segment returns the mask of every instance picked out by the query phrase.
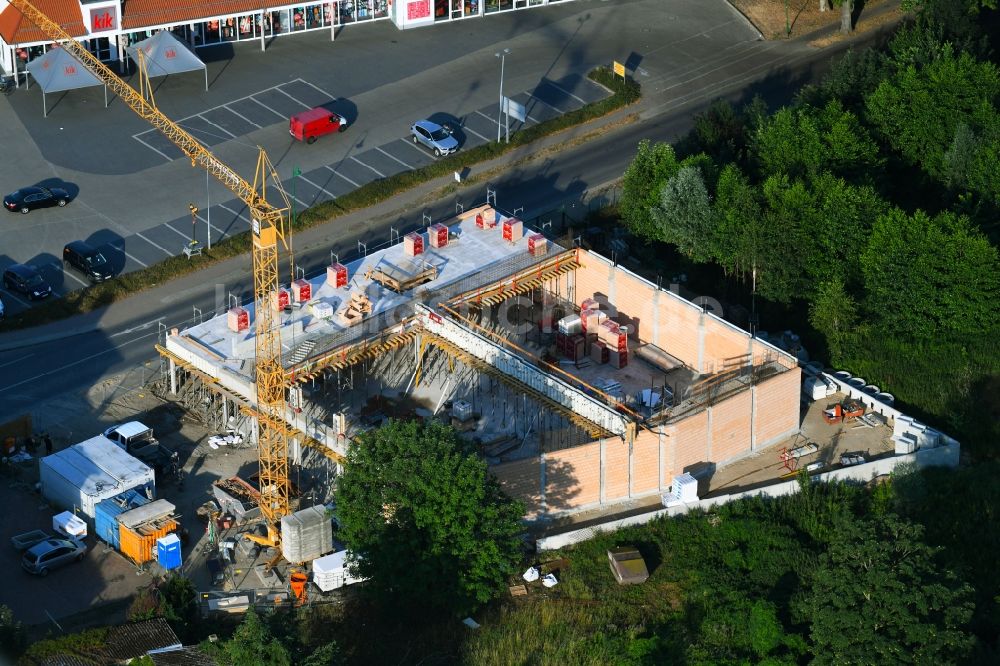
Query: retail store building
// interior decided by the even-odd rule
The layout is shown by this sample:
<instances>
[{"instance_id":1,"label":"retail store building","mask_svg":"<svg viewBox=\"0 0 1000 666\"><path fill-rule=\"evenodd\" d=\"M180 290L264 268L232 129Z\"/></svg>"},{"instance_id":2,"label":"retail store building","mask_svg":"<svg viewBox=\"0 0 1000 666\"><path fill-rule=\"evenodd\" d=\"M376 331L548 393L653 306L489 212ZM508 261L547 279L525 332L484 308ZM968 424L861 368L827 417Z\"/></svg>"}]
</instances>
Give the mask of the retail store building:
<instances>
[{"instance_id":1,"label":"retail store building","mask_svg":"<svg viewBox=\"0 0 1000 666\"><path fill-rule=\"evenodd\" d=\"M111 63L123 60L125 47L147 38L158 30L170 30L194 48L234 42L255 42L264 48L268 40L277 36L323 30L333 35L342 26L379 20L390 20L401 29L432 25L437 22L479 17L505 12L538 7L568 0L338 0L322 3L266 3L259 0L33 0L32 4L63 27L71 35L84 43L100 60ZM24 64L46 51L52 45L40 30L28 21L6 0L0 0L0 65L5 72L24 73Z\"/></svg>"}]
</instances>

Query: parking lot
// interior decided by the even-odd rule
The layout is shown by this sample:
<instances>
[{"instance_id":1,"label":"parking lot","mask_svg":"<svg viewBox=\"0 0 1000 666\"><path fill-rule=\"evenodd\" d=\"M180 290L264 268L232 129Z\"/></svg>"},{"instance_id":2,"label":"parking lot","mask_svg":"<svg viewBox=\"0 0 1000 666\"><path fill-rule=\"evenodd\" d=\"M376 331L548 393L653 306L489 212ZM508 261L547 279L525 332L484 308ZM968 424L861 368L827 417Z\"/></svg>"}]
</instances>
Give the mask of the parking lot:
<instances>
[{"instance_id":1,"label":"parking lot","mask_svg":"<svg viewBox=\"0 0 1000 666\"><path fill-rule=\"evenodd\" d=\"M497 137L499 64L494 52L508 46L503 92L526 107L530 126L609 94L584 78L589 69L643 47L647 53L634 59L645 73L683 77L729 46L754 40L754 33L720 0L662 22L663 5L653 0L631 0L619 3L579 0L573 3L402 32L387 22L347 28L331 43L328 34L311 33L274 40L262 52L257 44L225 45L198 50L207 65L208 89L200 72L153 79L157 107L205 144L230 167L252 180L260 146L266 150L296 209L341 196L370 181L430 163L434 156L408 142L410 124L421 117L454 125L465 150ZM74 239L103 246L118 271L135 270L180 253L194 235L204 247L250 225L242 202L191 163L113 95L105 109L103 89L91 88L47 96L48 117L41 114L42 98L37 86L17 91L0 103L0 136L7 158L0 168L0 180L8 191L30 184L60 185L72 193L68 207L1 216L0 268L15 262L37 265L58 295L84 286L84 277L61 270L61 246ZM343 134L327 136L310 146L293 141L288 132L288 115L320 104L348 118L351 127ZM21 295L2 294L10 313L30 306ZM189 204L200 209L192 225Z\"/></svg>"}]
</instances>

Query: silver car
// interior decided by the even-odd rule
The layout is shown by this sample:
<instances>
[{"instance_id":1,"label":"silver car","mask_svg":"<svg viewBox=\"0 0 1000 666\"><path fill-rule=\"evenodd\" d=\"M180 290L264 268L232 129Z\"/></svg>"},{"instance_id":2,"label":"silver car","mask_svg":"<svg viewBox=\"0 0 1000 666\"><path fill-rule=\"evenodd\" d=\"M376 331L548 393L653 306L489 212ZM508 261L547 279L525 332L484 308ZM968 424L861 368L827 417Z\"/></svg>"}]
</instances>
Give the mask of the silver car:
<instances>
[{"instance_id":1,"label":"silver car","mask_svg":"<svg viewBox=\"0 0 1000 666\"><path fill-rule=\"evenodd\" d=\"M31 547L22 558L22 568L29 573L41 576L46 576L50 570L58 568L70 563L82 561L86 554L87 546L82 542L74 539L52 538L41 542Z\"/></svg>"},{"instance_id":2,"label":"silver car","mask_svg":"<svg viewBox=\"0 0 1000 666\"><path fill-rule=\"evenodd\" d=\"M457 151L459 147L459 143L452 134L451 130L428 120L419 120L411 126L411 133L413 142L422 144L432 150L436 156L448 155Z\"/></svg>"}]
</instances>

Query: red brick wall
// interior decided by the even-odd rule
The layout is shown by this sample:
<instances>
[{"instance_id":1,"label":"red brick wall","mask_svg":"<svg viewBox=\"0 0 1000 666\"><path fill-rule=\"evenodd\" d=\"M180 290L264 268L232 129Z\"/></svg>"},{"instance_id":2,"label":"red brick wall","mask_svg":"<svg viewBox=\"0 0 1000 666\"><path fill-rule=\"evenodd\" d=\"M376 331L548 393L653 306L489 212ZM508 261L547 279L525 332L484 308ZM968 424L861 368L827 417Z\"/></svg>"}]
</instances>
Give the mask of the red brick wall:
<instances>
[{"instance_id":1,"label":"red brick wall","mask_svg":"<svg viewBox=\"0 0 1000 666\"><path fill-rule=\"evenodd\" d=\"M670 478L684 471L685 467L701 462L709 461L707 448L708 426L708 415L706 410L675 423L674 440L676 448L674 468Z\"/></svg>"},{"instance_id":2,"label":"red brick wall","mask_svg":"<svg viewBox=\"0 0 1000 666\"><path fill-rule=\"evenodd\" d=\"M546 454L546 504L549 512L562 511L577 508L585 505L597 503L600 499L600 457L598 441L587 444Z\"/></svg>"},{"instance_id":3,"label":"red brick wall","mask_svg":"<svg viewBox=\"0 0 1000 666\"><path fill-rule=\"evenodd\" d=\"M656 433L645 430L640 430L633 447L633 468L632 491L633 495L639 495L659 490L659 475L660 453L659 437Z\"/></svg>"},{"instance_id":4,"label":"red brick wall","mask_svg":"<svg viewBox=\"0 0 1000 666\"><path fill-rule=\"evenodd\" d=\"M606 501L611 501L628 497L629 483L629 459L627 443L618 438L611 438L604 441L604 463L605 483L604 488Z\"/></svg>"},{"instance_id":5,"label":"red brick wall","mask_svg":"<svg viewBox=\"0 0 1000 666\"><path fill-rule=\"evenodd\" d=\"M801 370L797 367L769 379L755 387L756 395L756 447L762 447L767 445L786 433L799 427L801 383Z\"/></svg>"},{"instance_id":6,"label":"red brick wall","mask_svg":"<svg viewBox=\"0 0 1000 666\"><path fill-rule=\"evenodd\" d=\"M498 480L506 493L512 497L520 499L525 503L526 515L529 519L539 517L541 507L540 503L541 495L540 459L536 457L494 465L490 467L490 471Z\"/></svg>"},{"instance_id":7,"label":"red brick wall","mask_svg":"<svg viewBox=\"0 0 1000 666\"><path fill-rule=\"evenodd\" d=\"M711 462L721 462L750 451L751 393L747 390L711 407L712 440L711 453Z\"/></svg>"}]
</instances>

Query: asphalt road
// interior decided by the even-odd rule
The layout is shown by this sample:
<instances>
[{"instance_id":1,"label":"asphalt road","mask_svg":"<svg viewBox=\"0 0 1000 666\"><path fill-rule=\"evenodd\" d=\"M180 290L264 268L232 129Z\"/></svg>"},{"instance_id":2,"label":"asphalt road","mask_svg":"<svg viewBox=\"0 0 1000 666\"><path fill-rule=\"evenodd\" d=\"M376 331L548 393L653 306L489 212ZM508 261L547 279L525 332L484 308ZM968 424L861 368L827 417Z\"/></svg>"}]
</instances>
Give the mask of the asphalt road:
<instances>
[{"instance_id":1,"label":"asphalt road","mask_svg":"<svg viewBox=\"0 0 1000 666\"><path fill-rule=\"evenodd\" d=\"M743 102L759 94L774 104L784 103L798 86L821 73L836 49L817 51L794 43L736 42L680 77L641 69L645 94L641 109L641 121L612 131L606 135L546 159L519 166L496 182L500 205L510 210L524 206L526 220L556 207L561 202L579 200L587 191L620 177L631 158L639 139L674 140L689 129L694 114L719 96ZM62 324L58 339L24 339L13 349L10 335L0 337L0 379L0 416L33 411L37 428L59 417L38 410L46 397L92 385L102 378L147 362L151 369L158 366L154 346L160 327L182 326L192 320L196 307L206 316L227 306L228 294L249 295L250 280L247 269L235 264L225 273L214 272L210 278L188 277L156 293L156 302L146 295L115 307L115 317L106 314L107 323L86 318ZM422 225L420 209L391 219L332 225L307 232L312 237L297 246L297 263L312 275L328 264L331 249L338 252L342 260L357 250L358 238L372 245L389 239L389 226L402 232ZM481 202L485 194L479 186L460 191L456 198L467 204ZM454 210L455 198L435 205L431 215L441 218Z\"/></svg>"}]
</instances>

